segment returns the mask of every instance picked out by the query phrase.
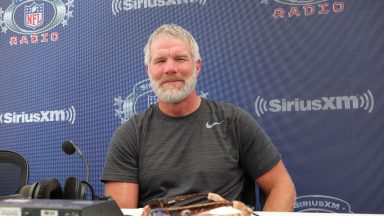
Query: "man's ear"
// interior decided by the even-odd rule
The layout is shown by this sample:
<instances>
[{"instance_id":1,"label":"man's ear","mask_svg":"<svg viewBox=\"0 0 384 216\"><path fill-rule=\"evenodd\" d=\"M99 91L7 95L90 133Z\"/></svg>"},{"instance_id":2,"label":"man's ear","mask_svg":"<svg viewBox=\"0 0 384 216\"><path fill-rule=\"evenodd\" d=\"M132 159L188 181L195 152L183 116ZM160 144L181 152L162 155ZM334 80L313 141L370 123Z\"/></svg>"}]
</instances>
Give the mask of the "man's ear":
<instances>
[{"instance_id":1,"label":"man's ear","mask_svg":"<svg viewBox=\"0 0 384 216\"><path fill-rule=\"evenodd\" d=\"M147 64L146 63L145 68L147 74L147 76L149 72L149 68Z\"/></svg>"},{"instance_id":2,"label":"man's ear","mask_svg":"<svg viewBox=\"0 0 384 216\"><path fill-rule=\"evenodd\" d=\"M202 60L200 59L198 60L197 60L195 65L196 69L196 76L199 76L199 74L201 70L202 64Z\"/></svg>"}]
</instances>

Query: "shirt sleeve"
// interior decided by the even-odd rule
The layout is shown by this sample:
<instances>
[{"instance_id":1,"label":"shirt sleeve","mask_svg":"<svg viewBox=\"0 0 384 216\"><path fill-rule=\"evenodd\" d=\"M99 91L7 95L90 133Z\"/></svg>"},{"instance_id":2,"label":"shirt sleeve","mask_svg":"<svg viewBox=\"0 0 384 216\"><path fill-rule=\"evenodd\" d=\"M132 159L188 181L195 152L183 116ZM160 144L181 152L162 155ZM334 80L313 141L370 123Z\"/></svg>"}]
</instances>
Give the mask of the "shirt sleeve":
<instances>
[{"instance_id":1,"label":"shirt sleeve","mask_svg":"<svg viewBox=\"0 0 384 216\"><path fill-rule=\"evenodd\" d=\"M264 131L253 117L249 113L245 111L240 108L239 107L236 113L234 122L236 130L240 153L240 163L243 168L254 180L275 166L280 160L281 156L276 147Z\"/></svg>"},{"instance_id":2,"label":"shirt sleeve","mask_svg":"<svg viewBox=\"0 0 384 216\"><path fill-rule=\"evenodd\" d=\"M120 126L115 132L111 139L110 145L108 151L107 157L105 162L101 178L101 182L112 181L116 181L138 183L138 160L137 133L133 118Z\"/></svg>"}]
</instances>

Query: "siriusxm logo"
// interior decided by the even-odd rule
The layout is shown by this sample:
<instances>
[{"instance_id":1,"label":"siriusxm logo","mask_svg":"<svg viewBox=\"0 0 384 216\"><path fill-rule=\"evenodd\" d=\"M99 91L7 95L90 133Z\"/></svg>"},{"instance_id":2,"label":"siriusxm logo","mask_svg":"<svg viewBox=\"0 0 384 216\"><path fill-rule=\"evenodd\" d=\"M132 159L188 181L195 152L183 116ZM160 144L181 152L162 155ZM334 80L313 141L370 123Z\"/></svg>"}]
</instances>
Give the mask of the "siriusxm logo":
<instances>
[{"instance_id":1,"label":"siriusxm logo","mask_svg":"<svg viewBox=\"0 0 384 216\"><path fill-rule=\"evenodd\" d=\"M369 89L367 92L362 95L358 96L341 96L323 97L316 99L308 99L304 100L299 98L296 98L292 100L284 99L276 99L266 100L259 96L256 98L255 105L255 110L258 117L259 117L266 112L300 112L317 111L338 110L363 109L370 113L373 111L374 105L374 98L372 93Z\"/></svg>"},{"instance_id":2,"label":"siriusxm logo","mask_svg":"<svg viewBox=\"0 0 384 216\"><path fill-rule=\"evenodd\" d=\"M112 11L113 15L115 15L121 11L130 11L134 10L150 8L154 8L166 6L170 6L186 4L196 4L205 5L207 0L112 0Z\"/></svg>"},{"instance_id":3,"label":"siriusxm logo","mask_svg":"<svg viewBox=\"0 0 384 216\"><path fill-rule=\"evenodd\" d=\"M31 123L54 122L69 122L70 124L74 124L76 117L76 112L74 106L69 107L71 108L59 110L43 111L32 113L21 112L21 113L12 112L0 113L0 124L10 124L27 123Z\"/></svg>"},{"instance_id":4,"label":"siriusxm logo","mask_svg":"<svg viewBox=\"0 0 384 216\"><path fill-rule=\"evenodd\" d=\"M334 197L322 195L307 195L305 196L300 196L296 198L296 200L294 210L296 212L313 212L334 213L352 213L350 204L347 201Z\"/></svg>"}]
</instances>

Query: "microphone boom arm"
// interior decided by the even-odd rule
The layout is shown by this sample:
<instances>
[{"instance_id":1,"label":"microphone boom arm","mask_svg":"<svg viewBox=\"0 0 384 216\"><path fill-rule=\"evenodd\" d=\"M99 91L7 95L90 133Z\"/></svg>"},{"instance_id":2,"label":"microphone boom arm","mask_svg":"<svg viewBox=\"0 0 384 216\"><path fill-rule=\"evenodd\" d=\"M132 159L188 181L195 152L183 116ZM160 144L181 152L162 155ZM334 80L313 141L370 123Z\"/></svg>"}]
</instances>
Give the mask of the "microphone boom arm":
<instances>
[{"instance_id":1,"label":"microphone boom arm","mask_svg":"<svg viewBox=\"0 0 384 216\"><path fill-rule=\"evenodd\" d=\"M85 158L83 154L79 148L73 143L74 148L75 148L79 155L82 160L84 161L86 169L86 181L89 182L90 173L89 168L89 164L87 160Z\"/></svg>"}]
</instances>

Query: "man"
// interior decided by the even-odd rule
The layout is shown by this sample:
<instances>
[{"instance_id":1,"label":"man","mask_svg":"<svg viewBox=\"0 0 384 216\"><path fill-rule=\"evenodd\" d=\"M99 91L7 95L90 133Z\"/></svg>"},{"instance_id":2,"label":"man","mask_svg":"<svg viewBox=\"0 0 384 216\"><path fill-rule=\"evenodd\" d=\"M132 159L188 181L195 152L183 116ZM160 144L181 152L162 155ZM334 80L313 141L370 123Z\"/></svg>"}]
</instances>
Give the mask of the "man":
<instances>
[{"instance_id":1,"label":"man","mask_svg":"<svg viewBox=\"0 0 384 216\"><path fill-rule=\"evenodd\" d=\"M256 122L253 117L238 107L233 105L204 99L198 96L195 89L196 81L202 66L198 46L192 35L184 29L175 25L163 25L153 32L144 50L146 70L154 91L158 98L158 103L150 107L144 112L133 117L119 127L113 136L101 179L105 184L105 193L113 197L121 208L135 208L144 206L154 199L178 195L207 192L216 193L229 200L240 200L244 182L245 175L250 175L267 195L267 199L263 209L269 211L292 211L295 198L295 191L293 183L284 166L278 151Z\"/></svg>"}]
</instances>

